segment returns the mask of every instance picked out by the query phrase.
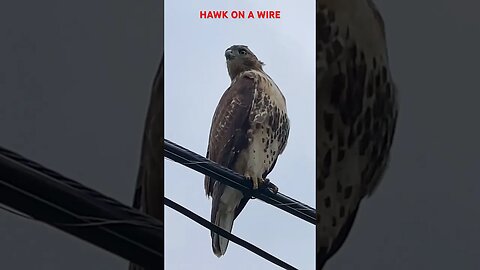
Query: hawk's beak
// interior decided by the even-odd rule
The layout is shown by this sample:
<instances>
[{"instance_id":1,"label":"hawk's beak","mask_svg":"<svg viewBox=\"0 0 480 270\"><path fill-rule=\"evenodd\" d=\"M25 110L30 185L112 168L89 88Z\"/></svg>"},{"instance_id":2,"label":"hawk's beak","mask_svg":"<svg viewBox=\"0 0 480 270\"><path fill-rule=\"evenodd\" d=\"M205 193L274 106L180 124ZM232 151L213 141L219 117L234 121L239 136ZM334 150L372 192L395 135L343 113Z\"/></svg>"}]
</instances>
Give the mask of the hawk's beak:
<instances>
[{"instance_id":1,"label":"hawk's beak","mask_svg":"<svg viewBox=\"0 0 480 270\"><path fill-rule=\"evenodd\" d=\"M227 60L232 60L234 57L235 56L233 51L230 49L229 49L225 51L225 56Z\"/></svg>"}]
</instances>

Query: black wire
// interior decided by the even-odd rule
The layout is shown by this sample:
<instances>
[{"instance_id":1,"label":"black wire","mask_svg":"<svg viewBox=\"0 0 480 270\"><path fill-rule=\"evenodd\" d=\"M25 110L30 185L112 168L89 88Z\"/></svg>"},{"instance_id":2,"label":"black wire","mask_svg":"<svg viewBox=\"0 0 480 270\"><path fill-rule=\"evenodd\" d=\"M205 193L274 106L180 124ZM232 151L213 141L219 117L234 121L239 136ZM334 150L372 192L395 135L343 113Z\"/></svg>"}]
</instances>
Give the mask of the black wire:
<instances>
[{"instance_id":1,"label":"black wire","mask_svg":"<svg viewBox=\"0 0 480 270\"><path fill-rule=\"evenodd\" d=\"M71 226L69 227L78 226L96 226L100 229L104 230L109 233L113 234L142 249L146 252L150 252L155 254L160 257L163 256L160 252L146 246L139 242L129 238L116 232L112 230L107 227L102 227L96 224L91 224L87 217L82 216L76 214L69 210L64 208L60 205L52 203L45 199L37 196L26 191L20 188L13 186L1 179L0 178L0 182L4 185L16 190L33 199L41 203L46 204L56 209L81 221L80 223L73 223L73 224L53 222L49 224L61 227L59 226ZM12 211L7 211L11 213L28 219L37 220L36 218L27 215L23 215L16 213ZM114 222L108 222L108 219L105 219L102 225L116 224L115 220L111 220ZM119 221L123 224L127 224L130 222L124 221ZM154 227L157 229L160 229L159 225ZM138 224L133 223L137 226ZM5 208L1 208L5 210Z\"/></svg>"},{"instance_id":2,"label":"black wire","mask_svg":"<svg viewBox=\"0 0 480 270\"><path fill-rule=\"evenodd\" d=\"M12 151L0 147L0 201L4 205L26 214L19 216L44 222L125 258L146 266L158 266L163 260L163 246L151 239L163 240L163 224L149 216L143 214L138 211L81 184L65 177ZM18 215L19 214L2 207L2 209Z\"/></svg>"},{"instance_id":3,"label":"black wire","mask_svg":"<svg viewBox=\"0 0 480 270\"><path fill-rule=\"evenodd\" d=\"M83 192L100 200L115 207L124 211L133 216L137 219L141 220L145 220L146 216L142 213L135 209L123 204L96 191L85 186L78 182L64 176L59 173L48 168L38 163L28 159L21 155L17 153L0 146L0 156L3 156L21 164L21 165L25 166L42 174L49 176L51 180L52 180L61 185Z\"/></svg>"},{"instance_id":4,"label":"black wire","mask_svg":"<svg viewBox=\"0 0 480 270\"><path fill-rule=\"evenodd\" d=\"M219 165L189 150L166 139L164 139L164 156L174 161L215 179L223 183L243 192L246 196L252 196L281 209L310 223L316 225L316 210L313 208L281 193L274 194L266 188L262 188L255 191L253 190L251 181L246 181L245 177L229 169Z\"/></svg>"},{"instance_id":5,"label":"black wire","mask_svg":"<svg viewBox=\"0 0 480 270\"><path fill-rule=\"evenodd\" d=\"M176 203L165 197L164 198L164 204L182 214L193 220L199 224L220 235L241 246L260 256L269 261L285 269L297 270L298 269L281 260L263 250L252 244L226 231L194 213L191 211Z\"/></svg>"},{"instance_id":6,"label":"black wire","mask_svg":"<svg viewBox=\"0 0 480 270\"><path fill-rule=\"evenodd\" d=\"M304 204L280 193L274 194L266 189L261 189L257 191L253 191L251 182L245 181L244 177L230 170L219 165L165 139L165 157L169 158L195 170L201 172L242 191L248 195L252 195L266 202L284 210L315 225L315 210L307 205ZM135 210L82 185L55 172L21 156L7 149L0 147L0 154L25 166L24 169L28 168L46 176L57 183L79 191L113 207L120 209L128 213L131 219L135 218L137 224L148 223L142 215ZM242 246L264 258L286 269L297 269L284 262L253 245L223 230L181 206L177 205L179 209L183 209L184 214L200 224ZM86 225L92 221L78 215L74 215ZM176 204L165 198L165 204L173 208ZM73 224L63 224L65 227L76 226ZM60 205L56 205L56 209L62 209ZM56 223L52 223L58 226L62 224Z\"/></svg>"}]
</instances>

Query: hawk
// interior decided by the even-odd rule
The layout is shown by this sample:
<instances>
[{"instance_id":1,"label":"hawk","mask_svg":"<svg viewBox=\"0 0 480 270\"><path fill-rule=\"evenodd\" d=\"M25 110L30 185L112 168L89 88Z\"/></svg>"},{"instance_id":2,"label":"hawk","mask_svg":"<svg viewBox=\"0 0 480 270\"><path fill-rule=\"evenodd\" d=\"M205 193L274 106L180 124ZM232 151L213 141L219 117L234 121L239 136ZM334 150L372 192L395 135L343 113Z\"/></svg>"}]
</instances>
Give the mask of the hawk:
<instances>
[{"instance_id":1,"label":"hawk","mask_svg":"<svg viewBox=\"0 0 480 270\"><path fill-rule=\"evenodd\" d=\"M316 46L317 124L316 128L317 144L316 149L317 185L317 268L321 269L329 258L334 255L343 244L354 222L361 200L372 193L378 185L387 167L398 114L397 93L389 68L383 20L372 0L316 0Z\"/></svg>"},{"instance_id":2,"label":"hawk","mask_svg":"<svg viewBox=\"0 0 480 270\"><path fill-rule=\"evenodd\" d=\"M278 86L263 70L263 64L247 46L241 45L233 45L225 51L227 67L231 82L230 87L226 90L221 98L213 116L208 145L207 158L221 165L231 169L251 180L255 189L268 182L267 176L272 170L279 156L285 149L289 133L289 120L287 116L286 101ZM250 198L239 191L206 176L204 186L207 197L212 196L211 222L229 232L232 230L233 222L245 206ZM228 239L211 232L213 253L219 257L225 254L228 244ZM279 190L273 186L274 192Z\"/></svg>"},{"instance_id":3,"label":"hawk","mask_svg":"<svg viewBox=\"0 0 480 270\"><path fill-rule=\"evenodd\" d=\"M163 145L162 141L163 135L163 125L162 121L163 117L164 101L164 58L162 53L161 59L152 87L150 102L148 109L143 136L140 165L138 170L137 179L133 202L133 207L159 220L163 223L164 210L163 201L163 175L164 177L163 167L158 164L162 164L163 154ZM130 263L129 270L145 270L144 268L136 264ZM163 255L163 243L159 244L160 248Z\"/></svg>"}]
</instances>

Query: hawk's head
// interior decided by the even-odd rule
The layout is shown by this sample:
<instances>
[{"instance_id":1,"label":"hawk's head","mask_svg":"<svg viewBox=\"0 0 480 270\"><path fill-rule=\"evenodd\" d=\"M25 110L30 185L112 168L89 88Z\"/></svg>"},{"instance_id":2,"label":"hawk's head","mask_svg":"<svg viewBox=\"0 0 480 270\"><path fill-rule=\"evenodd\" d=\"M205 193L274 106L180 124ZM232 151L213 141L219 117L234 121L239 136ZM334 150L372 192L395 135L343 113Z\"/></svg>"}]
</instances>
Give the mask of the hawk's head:
<instances>
[{"instance_id":1,"label":"hawk's head","mask_svg":"<svg viewBox=\"0 0 480 270\"><path fill-rule=\"evenodd\" d=\"M232 80L239 74L244 71L255 69L253 70L262 70L263 62L259 61L258 59L252 51L250 51L248 47L244 45L234 45L225 50L225 55L227 63L227 67L229 75Z\"/></svg>"}]
</instances>

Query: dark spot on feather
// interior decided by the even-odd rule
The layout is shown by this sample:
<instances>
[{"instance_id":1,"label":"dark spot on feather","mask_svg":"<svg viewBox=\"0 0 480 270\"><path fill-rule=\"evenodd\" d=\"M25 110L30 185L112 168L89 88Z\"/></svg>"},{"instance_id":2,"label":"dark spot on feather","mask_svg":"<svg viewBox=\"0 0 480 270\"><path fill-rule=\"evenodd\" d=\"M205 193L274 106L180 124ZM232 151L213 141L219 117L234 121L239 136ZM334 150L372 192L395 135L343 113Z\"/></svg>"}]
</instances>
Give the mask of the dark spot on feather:
<instances>
[{"instance_id":1,"label":"dark spot on feather","mask_svg":"<svg viewBox=\"0 0 480 270\"><path fill-rule=\"evenodd\" d=\"M323 173L322 175L327 178L330 173L331 159L331 149L329 149L325 155L323 159Z\"/></svg>"},{"instance_id":2,"label":"dark spot on feather","mask_svg":"<svg viewBox=\"0 0 480 270\"><path fill-rule=\"evenodd\" d=\"M364 114L365 125L365 129L368 130L370 129L371 125L372 117L372 113L370 107L368 108L367 109Z\"/></svg>"},{"instance_id":3,"label":"dark spot on feather","mask_svg":"<svg viewBox=\"0 0 480 270\"><path fill-rule=\"evenodd\" d=\"M344 197L345 199L349 199L351 197L352 193L352 188L353 190L352 186L349 186L345 188L344 193Z\"/></svg>"},{"instance_id":4,"label":"dark spot on feather","mask_svg":"<svg viewBox=\"0 0 480 270\"><path fill-rule=\"evenodd\" d=\"M387 82L386 86L385 84L386 96L389 100L392 96L392 91L390 82Z\"/></svg>"},{"instance_id":5,"label":"dark spot on feather","mask_svg":"<svg viewBox=\"0 0 480 270\"><path fill-rule=\"evenodd\" d=\"M353 144L355 141L354 130L350 130L348 134L347 147L350 148L351 148Z\"/></svg>"},{"instance_id":6,"label":"dark spot on feather","mask_svg":"<svg viewBox=\"0 0 480 270\"><path fill-rule=\"evenodd\" d=\"M370 98L373 96L374 90L373 82L374 78L373 79L373 75L372 71L369 75L369 76L367 84L367 97Z\"/></svg>"},{"instance_id":7,"label":"dark spot on feather","mask_svg":"<svg viewBox=\"0 0 480 270\"><path fill-rule=\"evenodd\" d=\"M318 42L316 42L316 51L323 51L323 47L322 43Z\"/></svg>"},{"instance_id":8,"label":"dark spot on feather","mask_svg":"<svg viewBox=\"0 0 480 270\"><path fill-rule=\"evenodd\" d=\"M326 132L329 132L327 133L332 134L333 124L333 114L331 113L325 112L323 113L324 119L324 124Z\"/></svg>"},{"instance_id":9,"label":"dark spot on feather","mask_svg":"<svg viewBox=\"0 0 480 270\"><path fill-rule=\"evenodd\" d=\"M337 158L337 162L340 162L344 159L345 155L345 150L342 149L338 151Z\"/></svg>"},{"instance_id":10,"label":"dark spot on feather","mask_svg":"<svg viewBox=\"0 0 480 270\"><path fill-rule=\"evenodd\" d=\"M375 85L376 89L379 89L381 86L381 79L380 75L381 76L379 72L375 77Z\"/></svg>"},{"instance_id":11,"label":"dark spot on feather","mask_svg":"<svg viewBox=\"0 0 480 270\"><path fill-rule=\"evenodd\" d=\"M357 48L356 44L353 44L350 50L351 55L352 59L356 59L357 55Z\"/></svg>"},{"instance_id":12,"label":"dark spot on feather","mask_svg":"<svg viewBox=\"0 0 480 270\"><path fill-rule=\"evenodd\" d=\"M340 207L339 214L340 218L343 218L345 215L345 208L343 205Z\"/></svg>"},{"instance_id":13,"label":"dark spot on feather","mask_svg":"<svg viewBox=\"0 0 480 270\"><path fill-rule=\"evenodd\" d=\"M332 10L328 10L327 12L328 20L330 21L334 21L335 19L335 14Z\"/></svg>"},{"instance_id":14,"label":"dark spot on feather","mask_svg":"<svg viewBox=\"0 0 480 270\"><path fill-rule=\"evenodd\" d=\"M362 63L366 65L365 61L366 57L365 59L365 53L362 51L360 54L360 59Z\"/></svg>"},{"instance_id":15,"label":"dark spot on feather","mask_svg":"<svg viewBox=\"0 0 480 270\"><path fill-rule=\"evenodd\" d=\"M333 62L334 58L334 56L332 50L328 49L326 50L325 51L326 55L326 59L327 63L331 64Z\"/></svg>"},{"instance_id":16,"label":"dark spot on feather","mask_svg":"<svg viewBox=\"0 0 480 270\"><path fill-rule=\"evenodd\" d=\"M373 105L373 116L375 119L379 119L383 118L383 117L386 112L386 105L387 101L382 97L384 96L378 96L375 100L374 104Z\"/></svg>"},{"instance_id":17,"label":"dark spot on feather","mask_svg":"<svg viewBox=\"0 0 480 270\"><path fill-rule=\"evenodd\" d=\"M339 73L334 76L332 84L331 99L330 101L332 105L338 106L340 99L341 94L343 90L345 87L345 76L343 73Z\"/></svg>"},{"instance_id":18,"label":"dark spot on feather","mask_svg":"<svg viewBox=\"0 0 480 270\"><path fill-rule=\"evenodd\" d=\"M356 136L360 136L362 134L364 126L363 125L363 118L361 118L357 121L355 131Z\"/></svg>"},{"instance_id":19,"label":"dark spot on feather","mask_svg":"<svg viewBox=\"0 0 480 270\"><path fill-rule=\"evenodd\" d=\"M345 141L343 131L338 131L338 145L339 147L343 147L345 145Z\"/></svg>"},{"instance_id":20,"label":"dark spot on feather","mask_svg":"<svg viewBox=\"0 0 480 270\"><path fill-rule=\"evenodd\" d=\"M363 135L360 141L359 146L359 154L363 156L364 155L365 155L367 147L368 147L369 143L371 140L370 135L370 131L366 131Z\"/></svg>"},{"instance_id":21,"label":"dark spot on feather","mask_svg":"<svg viewBox=\"0 0 480 270\"><path fill-rule=\"evenodd\" d=\"M332 45L332 48L334 56L337 57L339 56L343 49L343 47L340 42L339 40L335 40Z\"/></svg>"},{"instance_id":22,"label":"dark spot on feather","mask_svg":"<svg viewBox=\"0 0 480 270\"><path fill-rule=\"evenodd\" d=\"M328 208L331 206L331 201L330 197L326 197L324 200L325 207Z\"/></svg>"},{"instance_id":23,"label":"dark spot on feather","mask_svg":"<svg viewBox=\"0 0 480 270\"><path fill-rule=\"evenodd\" d=\"M371 180L369 166L368 166L364 168L361 173L361 185L363 186L367 185L370 181Z\"/></svg>"},{"instance_id":24,"label":"dark spot on feather","mask_svg":"<svg viewBox=\"0 0 480 270\"><path fill-rule=\"evenodd\" d=\"M337 188L336 186L337 190L337 193L341 193L343 188L340 182L341 181L337 181Z\"/></svg>"},{"instance_id":25,"label":"dark spot on feather","mask_svg":"<svg viewBox=\"0 0 480 270\"><path fill-rule=\"evenodd\" d=\"M387 81L387 70L385 66L382 66L381 72L382 76L382 81L385 82Z\"/></svg>"},{"instance_id":26,"label":"dark spot on feather","mask_svg":"<svg viewBox=\"0 0 480 270\"><path fill-rule=\"evenodd\" d=\"M373 130L374 134L378 133L380 128L380 124L378 120L376 121L374 121L373 128Z\"/></svg>"},{"instance_id":27,"label":"dark spot on feather","mask_svg":"<svg viewBox=\"0 0 480 270\"><path fill-rule=\"evenodd\" d=\"M378 154L378 146L377 144L373 144L373 145L370 155L370 159L372 160L376 160L376 158Z\"/></svg>"},{"instance_id":28,"label":"dark spot on feather","mask_svg":"<svg viewBox=\"0 0 480 270\"><path fill-rule=\"evenodd\" d=\"M325 24L317 28L317 36L322 42L326 43L330 40L329 39L331 32L331 27L328 25Z\"/></svg>"},{"instance_id":29,"label":"dark spot on feather","mask_svg":"<svg viewBox=\"0 0 480 270\"><path fill-rule=\"evenodd\" d=\"M317 180L317 184L316 186L319 191L323 190L325 187L325 180L321 179L323 178L318 177Z\"/></svg>"},{"instance_id":30,"label":"dark spot on feather","mask_svg":"<svg viewBox=\"0 0 480 270\"><path fill-rule=\"evenodd\" d=\"M322 24L327 24L327 18L324 13L325 6L320 4L317 4L317 14L316 12L317 20L317 24L324 25Z\"/></svg>"},{"instance_id":31,"label":"dark spot on feather","mask_svg":"<svg viewBox=\"0 0 480 270\"><path fill-rule=\"evenodd\" d=\"M340 118L345 125L347 125L349 123L349 119L348 110L347 110L344 108L343 107L340 111Z\"/></svg>"},{"instance_id":32,"label":"dark spot on feather","mask_svg":"<svg viewBox=\"0 0 480 270\"><path fill-rule=\"evenodd\" d=\"M336 227L337 223L336 217L332 217L332 226L335 227Z\"/></svg>"},{"instance_id":33,"label":"dark spot on feather","mask_svg":"<svg viewBox=\"0 0 480 270\"><path fill-rule=\"evenodd\" d=\"M362 63L358 65L357 70L358 68L358 91L359 95L357 100L360 101L363 97L363 90L364 88L367 75L367 68L365 63L363 61ZM360 103L362 103L361 101Z\"/></svg>"}]
</instances>

